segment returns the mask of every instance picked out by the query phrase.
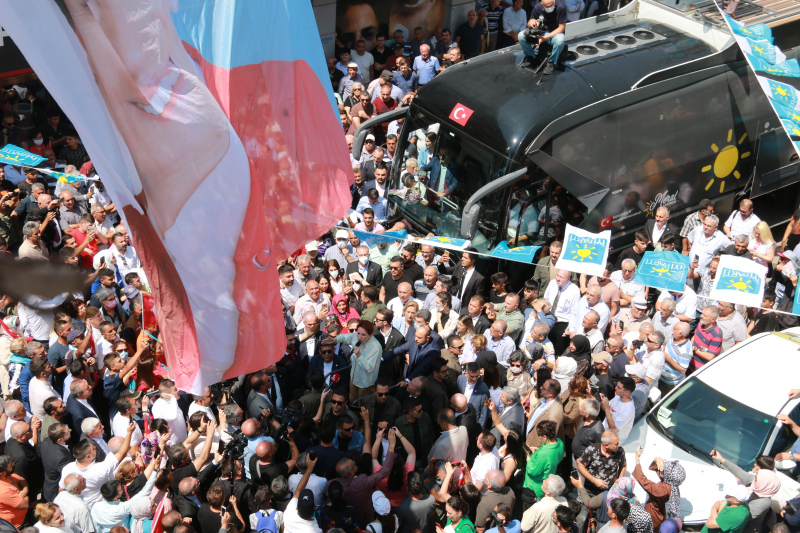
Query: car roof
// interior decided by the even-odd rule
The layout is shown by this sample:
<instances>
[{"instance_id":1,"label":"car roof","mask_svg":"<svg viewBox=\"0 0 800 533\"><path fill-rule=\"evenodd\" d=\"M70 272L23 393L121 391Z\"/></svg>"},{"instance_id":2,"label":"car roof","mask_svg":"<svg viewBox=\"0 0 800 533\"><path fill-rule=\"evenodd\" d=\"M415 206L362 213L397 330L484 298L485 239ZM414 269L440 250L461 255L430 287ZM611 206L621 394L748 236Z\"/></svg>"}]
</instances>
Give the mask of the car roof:
<instances>
[{"instance_id":1,"label":"car roof","mask_svg":"<svg viewBox=\"0 0 800 533\"><path fill-rule=\"evenodd\" d=\"M698 372L696 378L723 394L765 414L772 416L778 415L789 400L788 391L795 387L800 366L800 328L765 334L733 349Z\"/></svg>"}]
</instances>

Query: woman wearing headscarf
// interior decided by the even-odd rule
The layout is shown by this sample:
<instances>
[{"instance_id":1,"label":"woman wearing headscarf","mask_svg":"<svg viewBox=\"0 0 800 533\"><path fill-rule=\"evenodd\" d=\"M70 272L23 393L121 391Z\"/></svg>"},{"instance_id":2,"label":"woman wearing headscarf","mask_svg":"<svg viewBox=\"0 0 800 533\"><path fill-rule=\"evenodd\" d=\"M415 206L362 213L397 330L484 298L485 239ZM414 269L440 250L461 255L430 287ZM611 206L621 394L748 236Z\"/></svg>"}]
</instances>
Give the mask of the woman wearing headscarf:
<instances>
[{"instance_id":1,"label":"woman wearing headscarf","mask_svg":"<svg viewBox=\"0 0 800 533\"><path fill-rule=\"evenodd\" d=\"M355 318L356 319L360 318L359 314L355 309L350 306L347 296L339 294L333 297L332 310L328 313L328 317L335 316L343 329L346 329L348 321Z\"/></svg>"},{"instance_id":2,"label":"woman wearing headscarf","mask_svg":"<svg viewBox=\"0 0 800 533\"><path fill-rule=\"evenodd\" d=\"M552 378L558 381L561 386L561 390L564 391L568 389L570 383L576 374L578 363L570 357L561 356L554 363Z\"/></svg>"},{"instance_id":3,"label":"woman wearing headscarf","mask_svg":"<svg viewBox=\"0 0 800 533\"><path fill-rule=\"evenodd\" d=\"M654 530L658 531L665 518L680 518L680 495L679 486L685 479L686 474L684 468L676 461L666 461L656 456L649 470L655 470L660 481L656 483L648 479L643 472L640 463L640 459L642 451L642 446L638 446L636 453L636 465L632 476L648 494L648 500L644 507L652 518Z\"/></svg>"},{"instance_id":4,"label":"woman wearing headscarf","mask_svg":"<svg viewBox=\"0 0 800 533\"><path fill-rule=\"evenodd\" d=\"M714 450L710 453L712 458L720 462L724 468L730 472L742 483L747 486L752 493L750 499L746 502L750 512L750 518L747 522L743 533L757 533L761 531L761 527L771 508L772 498L781 489L781 481L774 469L774 459L763 455L756 458L755 464L751 472L747 472L738 466L726 460L718 451Z\"/></svg>"},{"instance_id":5,"label":"woman wearing headscarf","mask_svg":"<svg viewBox=\"0 0 800 533\"><path fill-rule=\"evenodd\" d=\"M577 362L577 370L575 375L582 375L588 379L591 366L591 362L592 350L590 341L585 335L575 334L571 340L570 345L561 357L569 357L573 359Z\"/></svg>"},{"instance_id":6,"label":"woman wearing headscarf","mask_svg":"<svg viewBox=\"0 0 800 533\"><path fill-rule=\"evenodd\" d=\"M132 501L131 508L131 520L129 529L131 533L151 533L152 524L155 510L157 506L154 501L149 498L140 498Z\"/></svg>"},{"instance_id":7,"label":"woman wearing headscarf","mask_svg":"<svg viewBox=\"0 0 800 533\"><path fill-rule=\"evenodd\" d=\"M598 529L610 521L610 517L608 513L612 501L617 498L620 498L627 501L632 509L636 506L639 507L639 503L634 494L635 481L631 478L627 477L621 477L617 479L610 489L595 496L589 494L580 478L570 477L571 484L578 490L581 501L585 505L594 513L598 523Z\"/></svg>"}]
</instances>

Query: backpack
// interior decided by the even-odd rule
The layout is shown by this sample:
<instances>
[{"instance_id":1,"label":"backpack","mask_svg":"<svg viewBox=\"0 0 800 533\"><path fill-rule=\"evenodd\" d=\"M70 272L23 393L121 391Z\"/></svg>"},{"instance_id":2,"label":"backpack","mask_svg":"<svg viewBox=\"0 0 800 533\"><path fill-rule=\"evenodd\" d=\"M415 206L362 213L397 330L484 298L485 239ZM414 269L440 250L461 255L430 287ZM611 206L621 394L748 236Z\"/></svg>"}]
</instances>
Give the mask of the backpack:
<instances>
[{"instance_id":1,"label":"backpack","mask_svg":"<svg viewBox=\"0 0 800 533\"><path fill-rule=\"evenodd\" d=\"M269 510L272 512L269 514L263 514L269 511L258 511L258 521L256 525L256 531L259 533L278 533L278 528L274 516L277 510Z\"/></svg>"}]
</instances>

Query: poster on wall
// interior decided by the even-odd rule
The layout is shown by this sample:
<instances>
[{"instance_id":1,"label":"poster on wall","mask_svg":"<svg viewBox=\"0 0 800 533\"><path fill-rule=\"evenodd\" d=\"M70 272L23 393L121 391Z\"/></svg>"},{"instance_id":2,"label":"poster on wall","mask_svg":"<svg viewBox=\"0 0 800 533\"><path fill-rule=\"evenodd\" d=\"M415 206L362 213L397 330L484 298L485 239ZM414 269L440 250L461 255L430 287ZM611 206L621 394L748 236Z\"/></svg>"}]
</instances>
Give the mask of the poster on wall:
<instances>
[{"instance_id":1,"label":"poster on wall","mask_svg":"<svg viewBox=\"0 0 800 533\"><path fill-rule=\"evenodd\" d=\"M376 37L379 32L387 35L387 40L391 39L395 29L403 31L406 43L412 38L414 28L421 27L425 38L430 39L437 27L444 23L445 0L337 0L337 32L340 42L351 42L354 46L356 41L363 39L366 44L366 50L371 51L376 45Z\"/></svg>"}]
</instances>

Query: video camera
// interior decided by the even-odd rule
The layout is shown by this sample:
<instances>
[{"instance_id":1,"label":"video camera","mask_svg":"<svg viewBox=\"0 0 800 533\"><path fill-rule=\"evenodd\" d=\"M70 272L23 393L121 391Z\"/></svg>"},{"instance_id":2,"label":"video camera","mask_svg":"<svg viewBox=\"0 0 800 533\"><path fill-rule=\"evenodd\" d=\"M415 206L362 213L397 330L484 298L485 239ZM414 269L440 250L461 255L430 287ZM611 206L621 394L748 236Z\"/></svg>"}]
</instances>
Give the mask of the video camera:
<instances>
[{"instance_id":1,"label":"video camera","mask_svg":"<svg viewBox=\"0 0 800 533\"><path fill-rule=\"evenodd\" d=\"M286 408L283 412L283 419L284 423L274 432L273 438L277 441L284 440L288 440L289 429L298 430L303 421L302 412L291 408Z\"/></svg>"},{"instance_id":2,"label":"video camera","mask_svg":"<svg viewBox=\"0 0 800 533\"><path fill-rule=\"evenodd\" d=\"M537 21L539 25L535 28L528 26L523 31L523 35L527 42L533 44L537 44L539 38L547 33L544 27L544 20L542 16L540 16Z\"/></svg>"},{"instance_id":3,"label":"video camera","mask_svg":"<svg viewBox=\"0 0 800 533\"><path fill-rule=\"evenodd\" d=\"M243 456L248 443L247 437L246 437L239 428L232 436L231 441L226 444L223 453L225 457L237 459Z\"/></svg>"}]
</instances>

